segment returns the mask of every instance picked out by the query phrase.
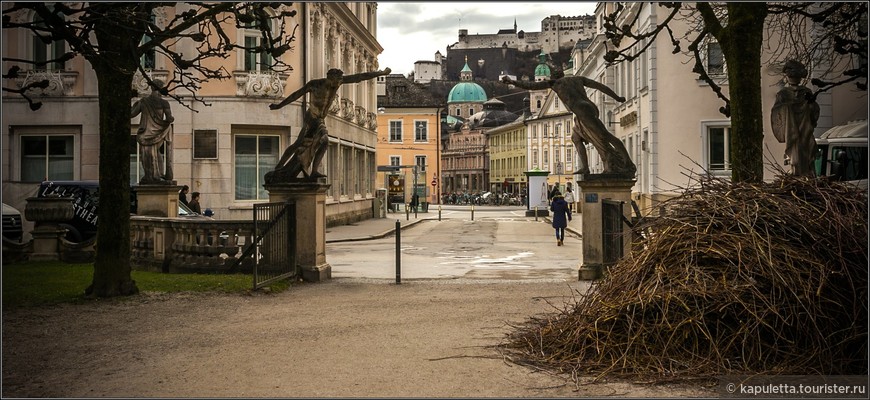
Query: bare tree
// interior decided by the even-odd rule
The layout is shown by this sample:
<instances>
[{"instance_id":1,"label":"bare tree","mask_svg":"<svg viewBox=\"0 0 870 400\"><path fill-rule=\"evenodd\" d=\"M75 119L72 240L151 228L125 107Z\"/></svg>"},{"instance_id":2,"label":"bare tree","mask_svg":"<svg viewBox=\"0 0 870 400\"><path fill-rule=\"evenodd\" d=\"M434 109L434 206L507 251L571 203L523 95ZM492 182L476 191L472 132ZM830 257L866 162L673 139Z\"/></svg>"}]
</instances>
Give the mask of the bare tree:
<instances>
[{"instance_id":1,"label":"bare tree","mask_svg":"<svg viewBox=\"0 0 870 400\"><path fill-rule=\"evenodd\" d=\"M724 103L719 112L731 118L732 134L730 138L732 179L736 181L761 181L763 177L763 138L764 124L761 94L762 65L781 65L788 59L799 60L819 75L811 82L818 88L813 95L853 82L859 90L867 90L867 3L760 3L756 2L696 3L661 2L657 4L666 10L664 19L652 29L641 33L637 28L639 12L629 21L619 20L625 5L618 3L614 12L605 16L606 37L613 48L606 53L605 60L610 64L633 60L643 53L660 34L668 34L675 54L681 53L690 56L694 71ZM725 94L707 70L703 48L713 40L719 44L726 63L729 94ZM685 36L676 37L671 25L674 20L682 20L693 28Z\"/></svg>"},{"instance_id":2,"label":"bare tree","mask_svg":"<svg viewBox=\"0 0 870 400\"><path fill-rule=\"evenodd\" d=\"M47 44L61 40L69 51L51 59L43 61L4 57L2 61L16 64L2 77L15 79L22 71L21 65L43 70L46 64L83 57L95 71L98 83L100 147L99 162L100 197L99 220L113 223L99 223L97 237L98 246L92 283L85 291L88 296L103 297L134 294L139 291L131 276L130 251L129 186L130 158L128 151L130 135L131 100L136 94L132 86L134 75L139 71L149 84L154 83L140 62L140 57L149 54L163 55L171 65L170 79L166 81L165 94L179 101L184 94L204 103L197 93L202 83L214 79L227 79L233 76L215 60L225 59L237 49L272 55L271 69L278 71L293 68L280 60L281 55L292 50L297 26L288 26L286 17L293 17L292 3L224 3L153 3L149 2L129 3L57 3L23 2L4 5L2 29L28 32ZM260 30L261 39L257 45L237 43L224 30L233 27ZM34 111L42 105L30 96L29 89L47 86L47 80L16 88L3 87L3 91L23 96ZM152 12L160 9L175 10L176 14L160 25L152 21ZM194 52L178 52L178 44L193 43Z\"/></svg>"}]
</instances>

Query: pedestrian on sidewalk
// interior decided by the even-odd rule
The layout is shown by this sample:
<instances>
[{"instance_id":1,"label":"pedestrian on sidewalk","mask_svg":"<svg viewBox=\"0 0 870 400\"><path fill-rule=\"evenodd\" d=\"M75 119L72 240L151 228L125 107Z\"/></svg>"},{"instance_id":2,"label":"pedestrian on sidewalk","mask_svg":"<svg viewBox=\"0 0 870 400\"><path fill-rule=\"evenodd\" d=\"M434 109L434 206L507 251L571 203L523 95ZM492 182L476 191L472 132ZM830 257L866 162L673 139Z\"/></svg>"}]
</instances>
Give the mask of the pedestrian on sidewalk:
<instances>
[{"instance_id":1,"label":"pedestrian on sidewalk","mask_svg":"<svg viewBox=\"0 0 870 400\"><path fill-rule=\"evenodd\" d=\"M574 207L575 199L573 191L571 187L569 185L566 190L566 195L565 193L564 198L568 205L569 211L575 211Z\"/></svg>"},{"instance_id":2,"label":"pedestrian on sidewalk","mask_svg":"<svg viewBox=\"0 0 870 400\"><path fill-rule=\"evenodd\" d=\"M188 203L187 195L189 191L189 186L184 184L179 192L179 201L186 206L189 206L189 201Z\"/></svg>"},{"instance_id":3,"label":"pedestrian on sidewalk","mask_svg":"<svg viewBox=\"0 0 870 400\"><path fill-rule=\"evenodd\" d=\"M567 226L568 221L572 220L571 211L564 197L558 190L553 190L553 197L550 209L553 213L552 223L552 227L555 228L555 232L557 240L557 246L562 246L563 244L565 229Z\"/></svg>"},{"instance_id":4,"label":"pedestrian on sidewalk","mask_svg":"<svg viewBox=\"0 0 870 400\"><path fill-rule=\"evenodd\" d=\"M200 192L191 192L191 199L188 204L191 210L197 214L202 214L200 203Z\"/></svg>"}]
</instances>

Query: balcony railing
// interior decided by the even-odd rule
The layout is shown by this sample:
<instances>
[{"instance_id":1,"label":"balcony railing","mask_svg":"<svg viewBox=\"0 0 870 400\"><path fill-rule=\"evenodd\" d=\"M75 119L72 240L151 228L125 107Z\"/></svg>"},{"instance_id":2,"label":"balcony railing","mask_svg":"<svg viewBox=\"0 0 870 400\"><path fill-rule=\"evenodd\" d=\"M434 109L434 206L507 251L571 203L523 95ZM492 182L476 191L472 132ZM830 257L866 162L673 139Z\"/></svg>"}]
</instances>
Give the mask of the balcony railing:
<instances>
[{"instance_id":1,"label":"balcony railing","mask_svg":"<svg viewBox=\"0 0 870 400\"><path fill-rule=\"evenodd\" d=\"M285 82L289 75L281 73L271 72L245 71L234 71L233 75L235 79L237 87L237 95L248 97L283 97Z\"/></svg>"},{"instance_id":2,"label":"balcony railing","mask_svg":"<svg viewBox=\"0 0 870 400\"><path fill-rule=\"evenodd\" d=\"M229 221L181 218L143 217L133 216L131 220L131 259L133 266L142 269L169 272L200 273L226 273L234 265L246 246L254 241L253 221ZM242 261L241 268L235 272L250 273L254 262L253 258Z\"/></svg>"}]
</instances>

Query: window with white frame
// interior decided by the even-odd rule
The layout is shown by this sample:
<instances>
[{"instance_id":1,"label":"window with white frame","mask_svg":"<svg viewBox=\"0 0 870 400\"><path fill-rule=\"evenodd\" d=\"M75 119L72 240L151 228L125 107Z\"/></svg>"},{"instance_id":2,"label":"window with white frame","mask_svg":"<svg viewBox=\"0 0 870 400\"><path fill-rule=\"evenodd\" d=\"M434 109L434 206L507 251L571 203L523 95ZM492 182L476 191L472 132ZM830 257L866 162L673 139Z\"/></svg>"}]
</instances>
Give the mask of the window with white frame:
<instances>
[{"instance_id":1,"label":"window with white frame","mask_svg":"<svg viewBox=\"0 0 870 400\"><path fill-rule=\"evenodd\" d=\"M415 163L418 172L426 172L427 158L425 155L418 155L416 156L415 157Z\"/></svg>"},{"instance_id":2,"label":"window with white frame","mask_svg":"<svg viewBox=\"0 0 870 400\"><path fill-rule=\"evenodd\" d=\"M270 70L273 63L272 55L266 51L261 51L262 39L262 32L258 24L259 22L255 21L244 25L242 29L242 33L244 38L244 51L243 62L244 60L243 70L248 71L266 71ZM266 19L267 29L271 30L271 20Z\"/></svg>"},{"instance_id":3,"label":"window with white frame","mask_svg":"<svg viewBox=\"0 0 870 400\"><path fill-rule=\"evenodd\" d=\"M353 158L353 148L346 145L340 145L340 148L342 160L342 167L344 180L342 181L340 193L341 196L346 197L351 196L354 188L353 184L355 177L355 172L353 166L354 165Z\"/></svg>"},{"instance_id":4,"label":"window with white frame","mask_svg":"<svg viewBox=\"0 0 870 400\"><path fill-rule=\"evenodd\" d=\"M702 123L705 166L710 173L718 175L726 175L730 174L730 127L727 122L724 123Z\"/></svg>"},{"instance_id":5,"label":"window with white frame","mask_svg":"<svg viewBox=\"0 0 870 400\"><path fill-rule=\"evenodd\" d=\"M402 137L402 120L390 120L389 123L389 129L390 135L389 142L402 142L403 138Z\"/></svg>"},{"instance_id":6,"label":"window with white frame","mask_svg":"<svg viewBox=\"0 0 870 400\"><path fill-rule=\"evenodd\" d=\"M31 67L35 70L43 70L52 71L65 70L65 62L61 61L49 62L48 61L58 59L66 53L65 40L59 40L53 41L49 44L45 43L42 38L50 34L41 32L35 33L30 37L31 43L32 60L37 63ZM45 24L40 17L35 15L32 20L36 29L45 28ZM63 15L59 13L54 14L63 18Z\"/></svg>"},{"instance_id":7,"label":"window with white frame","mask_svg":"<svg viewBox=\"0 0 870 400\"><path fill-rule=\"evenodd\" d=\"M533 167L537 167L538 165L538 151L537 149L533 149L532 152L532 165Z\"/></svg>"},{"instance_id":8,"label":"window with white frame","mask_svg":"<svg viewBox=\"0 0 870 400\"><path fill-rule=\"evenodd\" d=\"M265 174L271 170L277 164L279 153L279 136L275 135L238 134L234 136L234 140L235 200L268 200L268 193L263 187Z\"/></svg>"},{"instance_id":9,"label":"window with white frame","mask_svg":"<svg viewBox=\"0 0 870 400\"><path fill-rule=\"evenodd\" d=\"M707 74L711 76L720 76L726 73L725 59L720 44L716 42L709 42L706 47L706 52L704 61L706 64Z\"/></svg>"},{"instance_id":10,"label":"window with white frame","mask_svg":"<svg viewBox=\"0 0 870 400\"><path fill-rule=\"evenodd\" d=\"M28 182L41 182L45 180L74 180L74 135L24 135L20 137L21 161L21 181Z\"/></svg>"},{"instance_id":11,"label":"window with white frame","mask_svg":"<svg viewBox=\"0 0 870 400\"><path fill-rule=\"evenodd\" d=\"M428 142L428 121L415 121L415 142Z\"/></svg>"},{"instance_id":12,"label":"window with white frame","mask_svg":"<svg viewBox=\"0 0 870 400\"><path fill-rule=\"evenodd\" d=\"M401 156L390 156L390 166L400 166L401 164Z\"/></svg>"}]
</instances>

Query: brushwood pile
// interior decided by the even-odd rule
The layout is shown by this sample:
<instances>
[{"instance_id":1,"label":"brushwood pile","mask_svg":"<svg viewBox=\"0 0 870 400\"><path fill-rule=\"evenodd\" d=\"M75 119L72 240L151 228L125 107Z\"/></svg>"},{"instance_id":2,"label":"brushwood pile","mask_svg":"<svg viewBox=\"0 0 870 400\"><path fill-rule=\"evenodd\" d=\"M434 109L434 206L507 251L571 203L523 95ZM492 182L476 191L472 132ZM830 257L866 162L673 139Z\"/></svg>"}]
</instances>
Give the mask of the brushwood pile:
<instances>
[{"instance_id":1,"label":"brushwood pile","mask_svg":"<svg viewBox=\"0 0 870 400\"><path fill-rule=\"evenodd\" d=\"M867 348L868 206L866 189L828 180L783 175L768 183L737 183L710 177L700 179L680 196L663 202L657 217L645 218L633 227L635 239L630 255L611 267L605 277L556 312L531 318L511 331L501 346L503 355L515 363L577 375L630 377L664 381L732 374L867 374Z\"/></svg>"}]
</instances>

